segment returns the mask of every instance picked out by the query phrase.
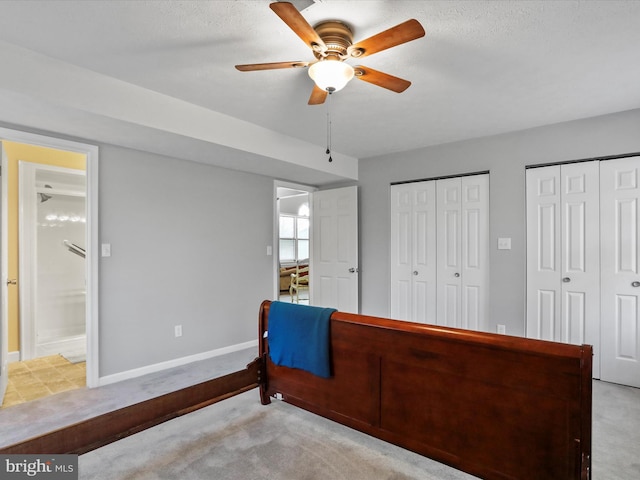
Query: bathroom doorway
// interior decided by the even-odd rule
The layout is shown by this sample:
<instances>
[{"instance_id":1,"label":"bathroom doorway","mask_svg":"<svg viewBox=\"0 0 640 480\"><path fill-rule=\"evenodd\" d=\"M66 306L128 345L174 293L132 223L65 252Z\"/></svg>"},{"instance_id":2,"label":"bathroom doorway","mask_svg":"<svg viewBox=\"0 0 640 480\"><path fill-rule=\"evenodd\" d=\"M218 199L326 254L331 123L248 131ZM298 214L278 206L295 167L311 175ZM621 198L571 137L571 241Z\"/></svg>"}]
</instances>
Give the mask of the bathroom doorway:
<instances>
[{"instance_id":1,"label":"bathroom doorway","mask_svg":"<svg viewBox=\"0 0 640 480\"><path fill-rule=\"evenodd\" d=\"M2 152L2 259L0 353L0 398L4 407L68 389L68 384L48 375L56 369L77 386L98 386L98 259L96 254L98 209L98 148L92 145L14 130L0 129L0 145ZM10 377L18 372L34 376L34 382L27 382L24 394L16 395ZM61 267L51 258L41 265L37 261L47 257L47 248L56 250L62 260L75 262ZM20 246L20 237L29 237L31 244ZM21 319L22 310L30 310L31 314ZM22 229L40 234L26 236ZM40 391L34 392L35 379Z\"/></svg>"}]
</instances>

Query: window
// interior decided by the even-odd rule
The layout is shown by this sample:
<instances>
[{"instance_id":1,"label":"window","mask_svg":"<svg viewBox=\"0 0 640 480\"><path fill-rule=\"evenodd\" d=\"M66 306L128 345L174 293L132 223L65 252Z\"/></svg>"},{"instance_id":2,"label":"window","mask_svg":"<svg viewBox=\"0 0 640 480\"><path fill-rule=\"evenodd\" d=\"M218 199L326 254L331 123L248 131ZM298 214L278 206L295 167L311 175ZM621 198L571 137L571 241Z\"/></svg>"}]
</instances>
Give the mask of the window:
<instances>
[{"instance_id":1,"label":"window","mask_svg":"<svg viewBox=\"0 0 640 480\"><path fill-rule=\"evenodd\" d=\"M288 215L280 215L279 235L280 255L280 263L297 262L309 258L309 218L305 217Z\"/></svg>"}]
</instances>

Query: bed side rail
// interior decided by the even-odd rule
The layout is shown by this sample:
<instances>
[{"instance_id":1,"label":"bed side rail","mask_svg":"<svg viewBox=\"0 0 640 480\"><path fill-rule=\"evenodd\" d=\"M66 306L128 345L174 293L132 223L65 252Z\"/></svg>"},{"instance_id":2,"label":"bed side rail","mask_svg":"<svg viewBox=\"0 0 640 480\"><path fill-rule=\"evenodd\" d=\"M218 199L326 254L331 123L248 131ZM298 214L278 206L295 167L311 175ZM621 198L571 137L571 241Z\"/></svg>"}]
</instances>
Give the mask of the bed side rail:
<instances>
[{"instance_id":1,"label":"bed side rail","mask_svg":"<svg viewBox=\"0 0 640 480\"><path fill-rule=\"evenodd\" d=\"M260 385L264 370L264 360L259 356L243 370L204 382L85 420L69 426L15 444L0 448L0 454L82 454L155 426L172 419L186 414L255 388Z\"/></svg>"}]
</instances>

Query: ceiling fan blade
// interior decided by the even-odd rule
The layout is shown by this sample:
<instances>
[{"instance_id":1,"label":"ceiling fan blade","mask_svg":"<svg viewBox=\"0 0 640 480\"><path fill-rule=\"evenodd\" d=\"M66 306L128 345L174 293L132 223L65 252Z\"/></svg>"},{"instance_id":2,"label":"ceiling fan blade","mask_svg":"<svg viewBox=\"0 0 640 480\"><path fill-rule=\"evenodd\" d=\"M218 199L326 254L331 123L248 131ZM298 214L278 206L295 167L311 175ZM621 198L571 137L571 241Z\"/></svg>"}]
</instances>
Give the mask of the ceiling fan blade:
<instances>
[{"instance_id":1,"label":"ceiling fan blade","mask_svg":"<svg viewBox=\"0 0 640 480\"><path fill-rule=\"evenodd\" d=\"M359 79L378 86L400 93L407 89L411 84L411 82L373 69L368 67L360 66L354 67L355 73L355 77Z\"/></svg>"},{"instance_id":2,"label":"ceiling fan blade","mask_svg":"<svg viewBox=\"0 0 640 480\"><path fill-rule=\"evenodd\" d=\"M325 102L328 92L320 88L315 84L308 102L309 105L317 105L322 104Z\"/></svg>"},{"instance_id":3,"label":"ceiling fan blade","mask_svg":"<svg viewBox=\"0 0 640 480\"><path fill-rule=\"evenodd\" d=\"M293 4L286 2L275 2L268 5L309 47L316 51L325 52L327 48L324 42L313 28L300 13Z\"/></svg>"},{"instance_id":4,"label":"ceiling fan blade","mask_svg":"<svg viewBox=\"0 0 640 480\"><path fill-rule=\"evenodd\" d=\"M421 24L416 19L410 19L396 26L356 43L348 48L348 53L352 56L357 58L367 56L384 50L416 39L424 36L425 32Z\"/></svg>"},{"instance_id":5,"label":"ceiling fan blade","mask_svg":"<svg viewBox=\"0 0 640 480\"><path fill-rule=\"evenodd\" d=\"M295 68L303 68L308 66L310 62L274 62L272 63L248 64L240 65L236 65L235 68L240 71L249 71L270 70L274 69Z\"/></svg>"}]
</instances>

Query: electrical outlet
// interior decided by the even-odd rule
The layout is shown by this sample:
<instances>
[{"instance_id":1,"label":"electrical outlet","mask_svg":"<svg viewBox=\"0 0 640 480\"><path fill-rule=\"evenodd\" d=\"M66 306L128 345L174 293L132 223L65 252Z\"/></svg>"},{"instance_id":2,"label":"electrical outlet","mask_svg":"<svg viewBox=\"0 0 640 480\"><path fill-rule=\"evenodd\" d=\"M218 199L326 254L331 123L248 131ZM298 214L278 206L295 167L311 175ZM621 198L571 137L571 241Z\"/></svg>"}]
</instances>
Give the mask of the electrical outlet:
<instances>
[{"instance_id":1,"label":"electrical outlet","mask_svg":"<svg viewBox=\"0 0 640 480\"><path fill-rule=\"evenodd\" d=\"M497 333L500 334L506 334L506 326L502 324L498 324L497 327Z\"/></svg>"},{"instance_id":2,"label":"electrical outlet","mask_svg":"<svg viewBox=\"0 0 640 480\"><path fill-rule=\"evenodd\" d=\"M181 337L182 335L182 325L177 325L174 327L175 337Z\"/></svg>"}]
</instances>

